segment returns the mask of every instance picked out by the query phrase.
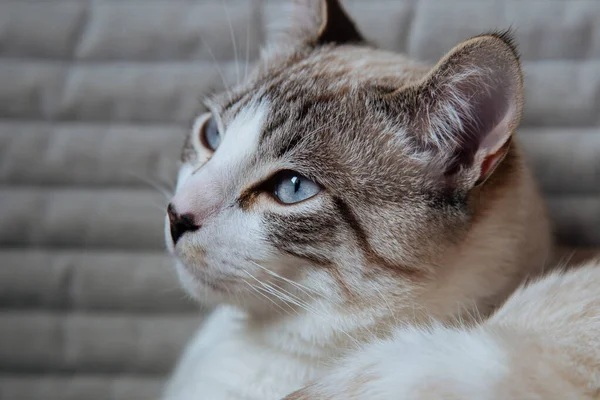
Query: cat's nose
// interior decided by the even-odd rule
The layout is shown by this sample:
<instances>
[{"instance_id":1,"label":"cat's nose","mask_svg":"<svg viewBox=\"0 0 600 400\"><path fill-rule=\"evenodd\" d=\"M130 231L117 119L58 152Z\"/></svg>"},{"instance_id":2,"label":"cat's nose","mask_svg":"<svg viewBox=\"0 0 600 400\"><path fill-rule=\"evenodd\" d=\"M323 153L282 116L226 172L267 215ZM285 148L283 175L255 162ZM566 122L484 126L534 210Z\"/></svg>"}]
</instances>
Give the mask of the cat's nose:
<instances>
[{"instance_id":1,"label":"cat's nose","mask_svg":"<svg viewBox=\"0 0 600 400\"><path fill-rule=\"evenodd\" d=\"M176 245L178 240L180 239L183 234L189 231L196 231L201 227L194 222L194 216L188 213L184 214L178 214L174 206L170 203L167 208L167 212L169 220L170 226L170 231L171 235L174 245Z\"/></svg>"}]
</instances>

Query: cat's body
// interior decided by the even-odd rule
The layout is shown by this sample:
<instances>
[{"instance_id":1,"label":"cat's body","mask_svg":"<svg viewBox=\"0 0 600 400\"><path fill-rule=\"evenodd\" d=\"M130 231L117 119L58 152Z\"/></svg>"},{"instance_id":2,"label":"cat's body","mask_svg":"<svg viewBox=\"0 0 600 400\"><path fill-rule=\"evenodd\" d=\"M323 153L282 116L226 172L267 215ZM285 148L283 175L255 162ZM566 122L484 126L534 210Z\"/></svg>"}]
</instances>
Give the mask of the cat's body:
<instances>
[{"instance_id":1,"label":"cat's body","mask_svg":"<svg viewBox=\"0 0 600 400\"><path fill-rule=\"evenodd\" d=\"M596 261L565 273L556 272L516 292L498 312L484 322L475 326L453 328L437 325L424 329L410 328L398 329L392 339L376 342L349 356L313 385L289 396L286 400L440 400L444 399L479 400L584 400L600 398L600 263Z\"/></svg>"},{"instance_id":2,"label":"cat's body","mask_svg":"<svg viewBox=\"0 0 600 400\"><path fill-rule=\"evenodd\" d=\"M168 400L278 399L321 377L341 357L369 343L388 337L400 326L463 321L488 316L523 280L540 272L548 259L550 236L542 202L513 135L522 114L523 93L521 72L516 51L507 35L491 34L473 38L456 47L434 67L421 66L401 56L368 47L336 1L326 1L313 29L300 9L301 36L267 52L247 82L209 101L210 114L198 117L183 153L183 165L166 223L167 245L176 256L181 283L195 298L218 307L190 344L164 395Z\"/></svg>"}]
</instances>

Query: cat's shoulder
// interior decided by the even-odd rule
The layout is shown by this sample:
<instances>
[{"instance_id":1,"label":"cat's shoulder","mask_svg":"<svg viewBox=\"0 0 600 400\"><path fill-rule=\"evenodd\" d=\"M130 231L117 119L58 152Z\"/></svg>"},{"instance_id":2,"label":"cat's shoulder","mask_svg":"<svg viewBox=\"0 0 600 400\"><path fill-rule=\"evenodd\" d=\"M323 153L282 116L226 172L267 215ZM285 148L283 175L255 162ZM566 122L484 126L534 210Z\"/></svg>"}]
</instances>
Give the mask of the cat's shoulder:
<instances>
[{"instance_id":1,"label":"cat's shoulder","mask_svg":"<svg viewBox=\"0 0 600 400\"><path fill-rule=\"evenodd\" d=\"M600 352L595 351L600 345L597 335L600 322L600 259L566 271L555 271L518 289L491 318L480 325L469 327L451 327L435 324L427 328L406 327L397 329L392 337L365 346L339 363L322 379L303 389L288 396L286 400L300 400L365 398L383 400L400 398L421 400L451 398L480 399L525 398L530 397L509 397L538 394L540 388L527 384L542 379L546 385L541 398L556 390L554 394L566 398L574 394L584 393L587 386L577 386L581 380L596 388L594 367L600 363ZM545 371L538 371L530 366L544 365ZM583 339L592 345L582 348L579 344ZM573 371L572 365L577 365L579 370Z\"/></svg>"}]
</instances>

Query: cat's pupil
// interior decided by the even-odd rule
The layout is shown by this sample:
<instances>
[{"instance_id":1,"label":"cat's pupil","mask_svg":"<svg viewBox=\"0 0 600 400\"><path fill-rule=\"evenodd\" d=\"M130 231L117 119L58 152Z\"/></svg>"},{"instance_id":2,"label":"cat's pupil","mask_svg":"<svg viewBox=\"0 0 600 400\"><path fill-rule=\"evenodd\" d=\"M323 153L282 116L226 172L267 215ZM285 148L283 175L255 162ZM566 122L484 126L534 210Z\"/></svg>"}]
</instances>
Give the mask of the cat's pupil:
<instances>
[{"instance_id":1,"label":"cat's pupil","mask_svg":"<svg viewBox=\"0 0 600 400\"><path fill-rule=\"evenodd\" d=\"M294 188L294 192L298 192L298 191L300 187L301 181L298 176L293 176L291 179L292 184L293 182Z\"/></svg>"}]
</instances>

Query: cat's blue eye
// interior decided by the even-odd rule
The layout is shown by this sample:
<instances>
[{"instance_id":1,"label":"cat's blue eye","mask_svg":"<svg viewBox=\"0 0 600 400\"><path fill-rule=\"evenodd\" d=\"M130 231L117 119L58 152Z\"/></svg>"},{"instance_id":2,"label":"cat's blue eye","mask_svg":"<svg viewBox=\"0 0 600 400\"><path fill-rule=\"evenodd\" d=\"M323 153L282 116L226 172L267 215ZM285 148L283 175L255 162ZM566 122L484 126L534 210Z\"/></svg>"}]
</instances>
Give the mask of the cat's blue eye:
<instances>
[{"instance_id":1,"label":"cat's blue eye","mask_svg":"<svg viewBox=\"0 0 600 400\"><path fill-rule=\"evenodd\" d=\"M273 195L281 202L285 204L290 204L297 203L310 198L321 192L321 186L302 175L294 171L282 171L275 176L274 179Z\"/></svg>"},{"instance_id":2,"label":"cat's blue eye","mask_svg":"<svg viewBox=\"0 0 600 400\"><path fill-rule=\"evenodd\" d=\"M221 136L215 119L211 116L203 125L201 129L200 135L201 141L203 145L213 151L217 149L219 145L221 140Z\"/></svg>"}]
</instances>

